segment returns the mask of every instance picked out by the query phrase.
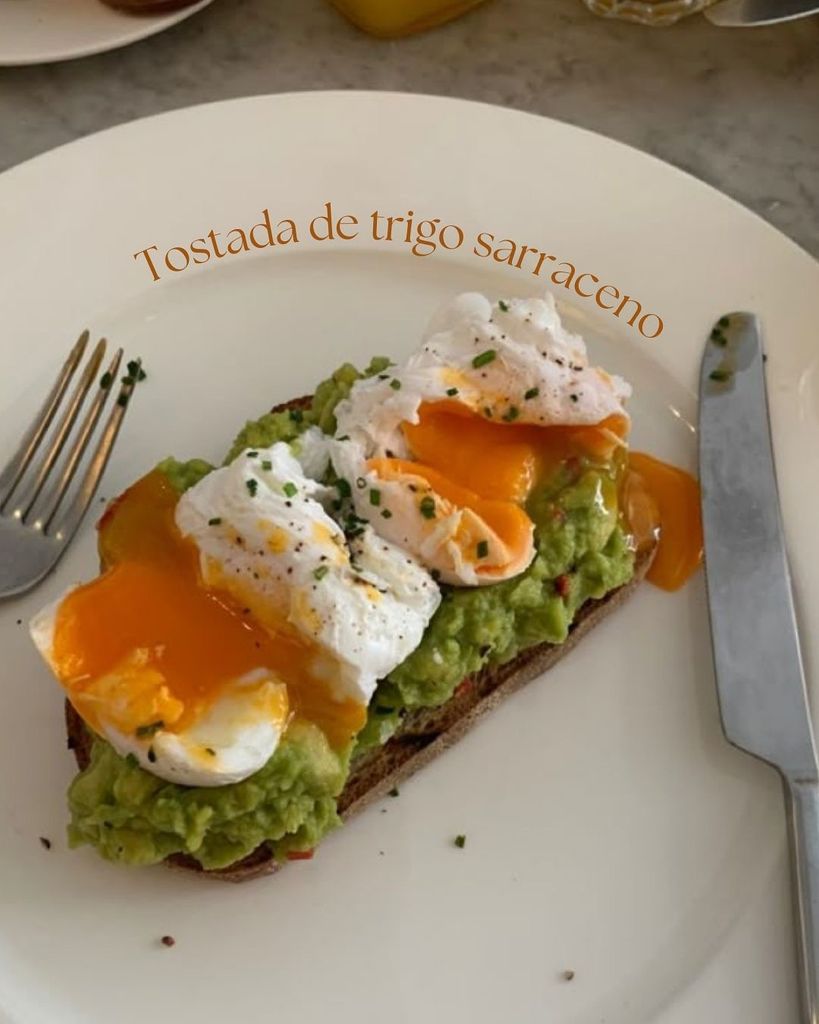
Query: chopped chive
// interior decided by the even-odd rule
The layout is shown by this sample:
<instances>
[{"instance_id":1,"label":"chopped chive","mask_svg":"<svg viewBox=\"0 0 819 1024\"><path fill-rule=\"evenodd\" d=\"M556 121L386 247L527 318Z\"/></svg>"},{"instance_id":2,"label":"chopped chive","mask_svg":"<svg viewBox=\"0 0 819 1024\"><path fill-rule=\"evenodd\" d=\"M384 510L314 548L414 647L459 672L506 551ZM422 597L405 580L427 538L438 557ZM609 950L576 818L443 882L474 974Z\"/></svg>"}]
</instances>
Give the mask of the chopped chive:
<instances>
[{"instance_id":1,"label":"chopped chive","mask_svg":"<svg viewBox=\"0 0 819 1024\"><path fill-rule=\"evenodd\" d=\"M345 434L345 435L340 436L335 440L342 441L349 441L350 439L350 435Z\"/></svg>"},{"instance_id":2,"label":"chopped chive","mask_svg":"<svg viewBox=\"0 0 819 1024\"><path fill-rule=\"evenodd\" d=\"M710 340L715 344L721 347L725 347L727 344L727 340L718 328L715 327L710 334Z\"/></svg>"},{"instance_id":3,"label":"chopped chive","mask_svg":"<svg viewBox=\"0 0 819 1024\"><path fill-rule=\"evenodd\" d=\"M465 847L466 841L466 836L462 834L459 835L454 838L454 844L457 848L462 849Z\"/></svg>"},{"instance_id":4,"label":"chopped chive","mask_svg":"<svg viewBox=\"0 0 819 1024\"><path fill-rule=\"evenodd\" d=\"M527 390L524 395L524 399L528 401L538 396L540 392L538 387L534 387Z\"/></svg>"},{"instance_id":5,"label":"chopped chive","mask_svg":"<svg viewBox=\"0 0 819 1024\"><path fill-rule=\"evenodd\" d=\"M382 509L381 514L382 518L388 519L392 517L392 512L388 509Z\"/></svg>"},{"instance_id":6,"label":"chopped chive","mask_svg":"<svg viewBox=\"0 0 819 1024\"><path fill-rule=\"evenodd\" d=\"M488 541L484 539L478 542L477 547L477 557L481 559L486 558L489 552L489 546Z\"/></svg>"},{"instance_id":7,"label":"chopped chive","mask_svg":"<svg viewBox=\"0 0 819 1024\"><path fill-rule=\"evenodd\" d=\"M128 403L128 397L129 397L127 393L123 393L118 396L117 400L117 404L121 407L126 407Z\"/></svg>"},{"instance_id":8,"label":"chopped chive","mask_svg":"<svg viewBox=\"0 0 819 1024\"><path fill-rule=\"evenodd\" d=\"M249 493L251 497L255 497L258 489L258 482L254 479L247 479L246 482L246 486Z\"/></svg>"},{"instance_id":9,"label":"chopped chive","mask_svg":"<svg viewBox=\"0 0 819 1024\"><path fill-rule=\"evenodd\" d=\"M376 379L383 381L383 380L387 380L389 376L388 374L378 374Z\"/></svg>"},{"instance_id":10,"label":"chopped chive","mask_svg":"<svg viewBox=\"0 0 819 1024\"><path fill-rule=\"evenodd\" d=\"M366 486L366 479L363 477L358 477L356 480L356 485L358 489L364 489Z\"/></svg>"},{"instance_id":11,"label":"chopped chive","mask_svg":"<svg viewBox=\"0 0 819 1024\"><path fill-rule=\"evenodd\" d=\"M390 381L390 387L396 391L401 389L401 381L395 378Z\"/></svg>"},{"instance_id":12,"label":"chopped chive","mask_svg":"<svg viewBox=\"0 0 819 1024\"><path fill-rule=\"evenodd\" d=\"M213 517L208 520L208 526L216 526L221 525L222 521L222 517Z\"/></svg>"},{"instance_id":13,"label":"chopped chive","mask_svg":"<svg viewBox=\"0 0 819 1024\"><path fill-rule=\"evenodd\" d=\"M399 791L398 787L394 787L389 791L388 795L394 798L399 796Z\"/></svg>"},{"instance_id":14,"label":"chopped chive","mask_svg":"<svg viewBox=\"0 0 819 1024\"><path fill-rule=\"evenodd\" d=\"M329 571L329 567L325 564L320 566L313 571L313 577L317 580L321 580L326 576Z\"/></svg>"},{"instance_id":15,"label":"chopped chive","mask_svg":"<svg viewBox=\"0 0 819 1024\"><path fill-rule=\"evenodd\" d=\"M369 496L371 506L379 506L381 502L381 494L380 490L376 489L370 489Z\"/></svg>"},{"instance_id":16,"label":"chopped chive","mask_svg":"<svg viewBox=\"0 0 819 1024\"><path fill-rule=\"evenodd\" d=\"M452 397L458 394L458 388L452 387L445 391L447 396Z\"/></svg>"},{"instance_id":17,"label":"chopped chive","mask_svg":"<svg viewBox=\"0 0 819 1024\"><path fill-rule=\"evenodd\" d=\"M290 409L289 412L289 417L293 422L298 423L302 423L304 414L301 409Z\"/></svg>"},{"instance_id":18,"label":"chopped chive","mask_svg":"<svg viewBox=\"0 0 819 1024\"><path fill-rule=\"evenodd\" d=\"M495 350L490 349L476 355L472 361L472 366L477 369L489 364L495 360L497 354Z\"/></svg>"},{"instance_id":19,"label":"chopped chive","mask_svg":"<svg viewBox=\"0 0 819 1024\"><path fill-rule=\"evenodd\" d=\"M131 378L133 382L139 382L145 379L147 375L138 359L127 363L127 369L129 377Z\"/></svg>"},{"instance_id":20,"label":"chopped chive","mask_svg":"<svg viewBox=\"0 0 819 1024\"><path fill-rule=\"evenodd\" d=\"M351 496L352 490L348 480L344 478L339 478L336 482L336 488L339 494L343 498L347 498Z\"/></svg>"},{"instance_id":21,"label":"chopped chive","mask_svg":"<svg viewBox=\"0 0 819 1024\"><path fill-rule=\"evenodd\" d=\"M498 303L499 308L504 312L508 312L510 308L510 304L503 300L499 300Z\"/></svg>"},{"instance_id":22,"label":"chopped chive","mask_svg":"<svg viewBox=\"0 0 819 1024\"><path fill-rule=\"evenodd\" d=\"M150 723L137 727L135 734L138 738L145 738L153 736L158 731L164 728L164 721L160 719Z\"/></svg>"},{"instance_id":23,"label":"chopped chive","mask_svg":"<svg viewBox=\"0 0 819 1024\"><path fill-rule=\"evenodd\" d=\"M104 372L100 379L99 385L102 389L107 390L109 389L113 381L113 375L109 372Z\"/></svg>"},{"instance_id":24,"label":"chopped chive","mask_svg":"<svg viewBox=\"0 0 819 1024\"><path fill-rule=\"evenodd\" d=\"M246 453L247 458L254 458L258 457L259 452L254 450L251 450Z\"/></svg>"},{"instance_id":25,"label":"chopped chive","mask_svg":"<svg viewBox=\"0 0 819 1024\"><path fill-rule=\"evenodd\" d=\"M507 422L512 422L519 417L519 409L514 406L510 406L508 410L503 414L502 419Z\"/></svg>"},{"instance_id":26,"label":"chopped chive","mask_svg":"<svg viewBox=\"0 0 819 1024\"><path fill-rule=\"evenodd\" d=\"M272 461L268 459L262 461L261 466L264 471L272 471Z\"/></svg>"},{"instance_id":27,"label":"chopped chive","mask_svg":"<svg viewBox=\"0 0 819 1024\"><path fill-rule=\"evenodd\" d=\"M728 327L730 324L730 318L726 316L722 316L718 321L719 327L724 328Z\"/></svg>"},{"instance_id":28,"label":"chopped chive","mask_svg":"<svg viewBox=\"0 0 819 1024\"><path fill-rule=\"evenodd\" d=\"M709 374L709 379L718 382L724 382L729 380L731 376L731 372L727 370L718 368L713 371Z\"/></svg>"},{"instance_id":29,"label":"chopped chive","mask_svg":"<svg viewBox=\"0 0 819 1024\"><path fill-rule=\"evenodd\" d=\"M297 493L297 488L295 484L291 482L286 482L283 486L282 490L285 495L290 498L294 497Z\"/></svg>"},{"instance_id":30,"label":"chopped chive","mask_svg":"<svg viewBox=\"0 0 819 1024\"><path fill-rule=\"evenodd\" d=\"M436 510L435 499L428 495L419 502L419 509L421 513L425 518L430 519L435 518Z\"/></svg>"}]
</instances>

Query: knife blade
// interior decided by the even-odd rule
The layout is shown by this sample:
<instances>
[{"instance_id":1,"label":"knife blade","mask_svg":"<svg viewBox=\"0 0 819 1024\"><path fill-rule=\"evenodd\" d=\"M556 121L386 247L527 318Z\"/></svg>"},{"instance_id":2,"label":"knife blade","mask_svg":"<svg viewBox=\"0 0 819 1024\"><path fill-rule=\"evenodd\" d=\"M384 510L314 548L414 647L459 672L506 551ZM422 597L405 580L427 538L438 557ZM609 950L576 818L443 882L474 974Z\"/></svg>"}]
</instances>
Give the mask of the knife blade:
<instances>
[{"instance_id":1,"label":"knife blade","mask_svg":"<svg viewBox=\"0 0 819 1024\"><path fill-rule=\"evenodd\" d=\"M813 0L723 0L714 6L707 8L704 12L705 17L714 24L723 27L750 27L767 25L797 19L819 13L819 5Z\"/></svg>"},{"instance_id":2,"label":"knife blade","mask_svg":"<svg viewBox=\"0 0 819 1024\"><path fill-rule=\"evenodd\" d=\"M706 579L714 664L723 729L729 742L776 767L784 779L793 859L804 1021L819 1024L819 773L798 635L774 463L764 369L765 361L757 319L752 314L736 311L718 319L705 346L700 377L699 450Z\"/></svg>"},{"instance_id":3,"label":"knife blade","mask_svg":"<svg viewBox=\"0 0 819 1024\"><path fill-rule=\"evenodd\" d=\"M795 618L773 458L760 336L755 316L735 312L719 320L707 344L702 363L700 387L700 471L707 582L720 703L725 734L732 743L783 770L804 777L819 777Z\"/></svg>"}]
</instances>

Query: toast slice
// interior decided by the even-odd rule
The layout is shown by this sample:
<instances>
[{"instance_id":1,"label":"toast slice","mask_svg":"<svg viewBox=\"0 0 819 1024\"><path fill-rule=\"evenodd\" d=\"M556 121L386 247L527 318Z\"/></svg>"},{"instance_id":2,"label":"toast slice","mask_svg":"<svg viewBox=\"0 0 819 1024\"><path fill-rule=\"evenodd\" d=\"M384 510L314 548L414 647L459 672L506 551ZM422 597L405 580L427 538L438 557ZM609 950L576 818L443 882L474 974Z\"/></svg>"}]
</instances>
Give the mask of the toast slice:
<instances>
[{"instance_id":1,"label":"toast slice","mask_svg":"<svg viewBox=\"0 0 819 1024\"><path fill-rule=\"evenodd\" d=\"M391 790L460 738L489 711L526 683L545 672L573 649L590 630L625 602L645 577L656 552L654 548L638 554L632 580L598 600L588 600L577 613L565 642L558 645L544 643L526 650L505 664L484 669L461 684L447 703L435 708L420 709L407 713L395 734L383 745L367 751L354 762L346 784L338 799L339 814L345 821ZM262 844L250 854L226 868L206 870L192 856L176 853L165 860L169 866L198 873L205 877L223 881L240 882L274 872L280 867L267 845ZM67 700L65 712L69 748L73 753L81 770L90 762L93 734ZM276 407L273 411L307 408L311 397L303 397Z\"/></svg>"}]
</instances>

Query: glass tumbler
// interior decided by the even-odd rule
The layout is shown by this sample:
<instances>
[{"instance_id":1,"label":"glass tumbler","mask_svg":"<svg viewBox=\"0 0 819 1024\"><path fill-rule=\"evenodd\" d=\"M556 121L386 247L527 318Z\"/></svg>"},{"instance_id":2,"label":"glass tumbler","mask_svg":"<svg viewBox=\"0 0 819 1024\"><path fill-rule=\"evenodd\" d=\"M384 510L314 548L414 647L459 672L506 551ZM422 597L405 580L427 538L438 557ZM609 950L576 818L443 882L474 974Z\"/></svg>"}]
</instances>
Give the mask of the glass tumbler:
<instances>
[{"instance_id":1,"label":"glass tumbler","mask_svg":"<svg viewBox=\"0 0 819 1024\"><path fill-rule=\"evenodd\" d=\"M584 0L587 7L595 13L606 17L623 19L648 25L669 25L684 17L698 12L711 5L716 0Z\"/></svg>"}]
</instances>

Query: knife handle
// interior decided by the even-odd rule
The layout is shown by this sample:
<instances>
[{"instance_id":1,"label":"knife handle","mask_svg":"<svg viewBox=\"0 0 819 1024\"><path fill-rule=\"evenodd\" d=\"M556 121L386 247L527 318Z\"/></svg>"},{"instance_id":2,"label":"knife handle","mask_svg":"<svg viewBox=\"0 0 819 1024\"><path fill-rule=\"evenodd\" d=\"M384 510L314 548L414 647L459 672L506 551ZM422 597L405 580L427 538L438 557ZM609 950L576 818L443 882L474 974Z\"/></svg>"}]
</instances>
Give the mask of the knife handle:
<instances>
[{"instance_id":1,"label":"knife handle","mask_svg":"<svg viewBox=\"0 0 819 1024\"><path fill-rule=\"evenodd\" d=\"M785 777L785 789L793 872L793 881L801 995L805 1024L819 1024L819 783L815 780L803 780Z\"/></svg>"}]
</instances>

